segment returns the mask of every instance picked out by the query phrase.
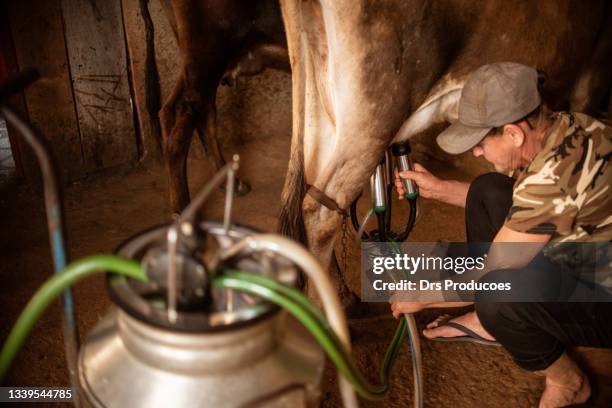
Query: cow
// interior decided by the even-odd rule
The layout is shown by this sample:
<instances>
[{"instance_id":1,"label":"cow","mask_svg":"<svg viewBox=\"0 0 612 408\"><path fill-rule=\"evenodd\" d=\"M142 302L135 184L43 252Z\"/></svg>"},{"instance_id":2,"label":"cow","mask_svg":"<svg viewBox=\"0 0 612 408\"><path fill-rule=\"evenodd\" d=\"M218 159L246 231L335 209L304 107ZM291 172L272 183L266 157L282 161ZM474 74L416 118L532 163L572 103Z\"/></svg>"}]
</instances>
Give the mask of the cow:
<instances>
[{"instance_id":1,"label":"cow","mask_svg":"<svg viewBox=\"0 0 612 408\"><path fill-rule=\"evenodd\" d=\"M245 2L238 0L162 0L162 5L178 44L181 58L181 71L172 91L162 107L159 113L169 184L170 207L173 212L180 212L189 202L186 162L192 135L195 130L219 170L225 163L217 138L216 111L216 93L220 83L233 84L238 76L259 74L267 67L289 71L288 57L279 6L277 0L262 0ZM248 191L248 186L239 180L237 187L239 194Z\"/></svg>"},{"instance_id":2,"label":"cow","mask_svg":"<svg viewBox=\"0 0 612 408\"><path fill-rule=\"evenodd\" d=\"M445 1L411 0L370 1L365 0L280 0L292 72L293 124L290 160L283 190L279 229L282 233L303 241L330 272L346 307L354 305L358 298L346 285L334 262L333 249L345 211L358 194L392 141L406 140L440 122L451 122L457 119L459 97L467 74L485 63L512 61L534 66L548 75L543 91L546 102L555 109L568 107L568 100L581 110L591 111L600 106L601 90L609 87L612 52L612 6L606 1L583 2L578 0L506 1L451 0Z\"/></svg>"}]
</instances>

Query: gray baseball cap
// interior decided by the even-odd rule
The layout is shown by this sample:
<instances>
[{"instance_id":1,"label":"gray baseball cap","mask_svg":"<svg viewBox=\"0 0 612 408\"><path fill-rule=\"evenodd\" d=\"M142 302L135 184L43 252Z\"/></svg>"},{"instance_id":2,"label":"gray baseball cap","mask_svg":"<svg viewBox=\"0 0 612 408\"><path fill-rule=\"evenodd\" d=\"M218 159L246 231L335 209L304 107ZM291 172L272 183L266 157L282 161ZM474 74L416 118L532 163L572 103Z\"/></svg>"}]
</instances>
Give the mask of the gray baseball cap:
<instances>
[{"instance_id":1,"label":"gray baseball cap","mask_svg":"<svg viewBox=\"0 0 612 408\"><path fill-rule=\"evenodd\" d=\"M482 66L470 74L462 90L459 102L458 120L439 135L436 140L439 146L449 154L458 154L468 151L478 144L491 129L515 122L532 112L541 104L541 99L538 89L538 73L536 69L525 65L511 62L501 62Z\"/></svg>"}]
</instances>

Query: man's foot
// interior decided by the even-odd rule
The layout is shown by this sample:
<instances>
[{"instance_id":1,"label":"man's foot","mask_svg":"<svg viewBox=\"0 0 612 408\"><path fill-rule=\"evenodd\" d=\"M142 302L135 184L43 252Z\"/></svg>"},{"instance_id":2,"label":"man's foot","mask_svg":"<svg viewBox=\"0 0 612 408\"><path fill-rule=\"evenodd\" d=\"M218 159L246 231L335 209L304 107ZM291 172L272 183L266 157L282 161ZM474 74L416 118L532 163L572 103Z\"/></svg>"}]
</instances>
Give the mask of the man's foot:
<instances>
[{"instance_id":1,"label":"man's foot","mask_svg":"<svg viewBox=\"0 0 612 408\"><path fill-rule=\"evenodd\" d=\"M439 316L435 321L429 323L423 333L424 336L430 339L441 337L450 338L455 337L464 336L467 334L454 327L444 325L439 326L441 322L446 321L451 317L449 314ZM491 341L495 341L495 338L488 333L482 326L475 312L470 312L452 319L449 321L457 323L469 329L485 339Z\"/></svg>"},{"instance_id":2,"label":"man's foot","mask_svg":"<svg viewBox=\"0 0 612 408\"><path fill-rule=\"evenodd\" d=\"M564 407L569 405L582 404L586 402L590 396L591 392L591 388L587 377L567 354L564 354L548 368L537 373L546 376L545 389L540 399L539 408L551 408Z\"/></svg>"}]
</instances>

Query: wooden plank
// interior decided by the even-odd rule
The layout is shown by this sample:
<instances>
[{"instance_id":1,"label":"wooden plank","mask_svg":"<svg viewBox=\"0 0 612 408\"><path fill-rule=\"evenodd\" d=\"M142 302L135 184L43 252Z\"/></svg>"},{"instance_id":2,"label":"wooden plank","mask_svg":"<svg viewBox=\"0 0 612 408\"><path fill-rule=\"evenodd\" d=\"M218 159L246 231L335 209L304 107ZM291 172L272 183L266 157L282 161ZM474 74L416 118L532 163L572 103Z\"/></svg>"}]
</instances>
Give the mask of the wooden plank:
<instances>
[{"instance_id":1,"label":"wooden plank","mask_svg":"<svg viewBox=\"0 0 612 408\"><path fill-rule=\"evenodd\" d=\"M61 0L65 27L65 34L82 145L85 171L89 173L106 168L138 160L137 139L135 132L129 87L120 0Z\"/></svg>"},{"instance_id":2,"label":"wooden plank","mask_svg":"<svg viewBox=\"0 0 612 408\"><path fill-rule=\"evenodd\" d=\"M59 0L39 1L33 0L8 1L11 28L18 68L36 67L40 72L42 78L25 91L25 99L29 118L33 123L49 141L65 181L74 180L84 176L83 161L77 122L67 67L61 11ZM35 161L23 158L26 176L36 174L37 165ZM35 180L30 176L27 181L32 182Z\"/></svg>"},{"instance_id":3,"label":"wooden plank","mask_svg":"<svg viewBox=\"0 0 612 408\"><path fill-rule=\"evenodd\" d=\"M17 63L8 17L8 11L5 3L0 3L0 82L3 82L18 72ZM23 162L30 163L30 167L36 164L32 157L28 159L26 155L27 149L23 141L12 127L7 124L7 128L11 152L15 166L15 171L17 176L30 178L35 177L31 174L37 169L28 168L28 176ZM13 108L25 116L25 101L22 93L11 97L7 103Z\"/></svg>"}]
</instances>

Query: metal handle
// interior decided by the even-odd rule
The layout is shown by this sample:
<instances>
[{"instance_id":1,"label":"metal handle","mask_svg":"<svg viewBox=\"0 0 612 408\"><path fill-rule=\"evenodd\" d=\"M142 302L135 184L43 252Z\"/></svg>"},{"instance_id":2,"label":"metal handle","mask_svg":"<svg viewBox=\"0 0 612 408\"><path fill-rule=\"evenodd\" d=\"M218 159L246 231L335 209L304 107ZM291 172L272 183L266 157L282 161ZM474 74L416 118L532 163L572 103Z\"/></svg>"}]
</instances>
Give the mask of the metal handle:
<instances>
[{"instance_id":1,"label":"metal handle","mask_svg":"<svg viewBox=\"0 0 612 408\"><path fill-rule=\"evenodd\" d=\"M376 213L380 213L385 211L387 206L386 192L385 169L385 163L383 160L376 168L375 172L371 177L372 200L373 204L373 211Z\"/></svg>"},{"instance_id":2,"label":"metal handle","mask_svg":"<svg viewBox=\"0 0 612 408\"><path fill-rule=\"evenodd\" d=\"M407 142L393 144L391 147L392 152L396 159L397 166L400 173L408 170L413 170L412 160L410 156L411 150L409 142ZM410 200L415 199L418 195L418 190L413 181L409 179L402 179L401 180L405 190L405 197Z\"/></svg>"},{"instance_id":3,"label":"metal handle","mask_svg":"<svg viewBox=\"0 0 612 408\"><path fill-rule=\"evenodd\" d=\"M416 187L413 181L409 179L401 178L401 180L405 190L405 197L408 199L413 199L418 196L418 192ZM399 172L403 172L409 170L413 170L412 163L409 156L398 156L396 159L397 165Z\"/></svg>"}]
</instances>

